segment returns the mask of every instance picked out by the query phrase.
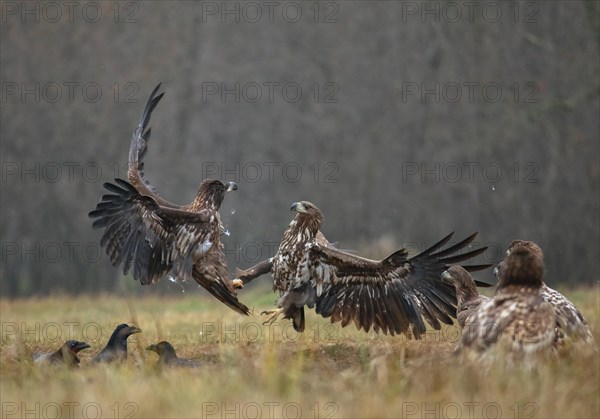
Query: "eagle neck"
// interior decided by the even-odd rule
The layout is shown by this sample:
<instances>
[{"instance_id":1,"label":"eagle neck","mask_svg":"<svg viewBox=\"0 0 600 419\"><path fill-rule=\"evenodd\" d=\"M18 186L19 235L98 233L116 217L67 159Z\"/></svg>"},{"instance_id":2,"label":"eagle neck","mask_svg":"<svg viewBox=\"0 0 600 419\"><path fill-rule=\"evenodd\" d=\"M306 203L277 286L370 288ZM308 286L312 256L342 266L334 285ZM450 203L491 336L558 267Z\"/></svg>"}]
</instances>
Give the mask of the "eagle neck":
<instances>
[{"instance_id":1,"label":"eagle neck","mask_svg":"<svg viewBox=\"0 0 600 419\"><path fill-rule=\"evenodd\" d=\"M313 240L316 236L322 224L322 220L315 217L309 217L298 214L295 218L290 225L290 230L292 230L292 233L308 233L308 239Z\"/></svg>"},{"instance_id":2,"label":"eagle neck","mask_svg":"<svg viewBox=\"0 0 600 419\"><path fill-rule=\"evenodd\" d=\"M190 205L190 210L197 212L206 209L215 212L219 210L221 204L220 200L218 203L214 194L208 193L210 191L200 191L194 200Z\"/></svg>"},{"instance_id":3,"label":"eagle neck","mask_svg":"<svg viewBox=\"0 0 600 419\"><path fill-rule=\"evenodd\" d=\"M479 294L474 284L468 284L461 287L456 287L457 302L461 305L467 303L479 297Z\"/></svg>"}]
</instances>

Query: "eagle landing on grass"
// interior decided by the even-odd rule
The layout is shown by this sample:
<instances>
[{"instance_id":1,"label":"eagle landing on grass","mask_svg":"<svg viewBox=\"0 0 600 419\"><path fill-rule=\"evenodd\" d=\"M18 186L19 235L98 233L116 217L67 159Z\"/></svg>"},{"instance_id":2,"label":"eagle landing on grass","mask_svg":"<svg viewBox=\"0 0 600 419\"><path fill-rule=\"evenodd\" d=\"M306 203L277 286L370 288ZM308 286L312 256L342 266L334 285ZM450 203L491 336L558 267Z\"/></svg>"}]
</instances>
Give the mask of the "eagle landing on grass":
<instances>
[{"instance_id":1,"label":"eagle landing on grass","mask_svg":"<svg viewBox=\"0 0 600 419\"><path fill-rule=\"evenodd\" d=\"M414 338L419 338L426 330L424 319L435 329L440 329L441 323L452 324L456 314L456 297L454 287L442 281L439 276L449 265L472 258L486 251L485 247L459 254L455 254L474 240L476 233L462 241L445 249L439 250L451 239L452 233L416 256L410 258L404 248L381 260L371 260L338 250L326 240L320 229L324 219L322 212L313 203L302 201L293 204L291 208L296 214L285 233L275 256L246 270L238 271L237 277L245 283L263 274L272 273L274 290L279 292L278 308L262 313L271 314L267 322L273 322L281 314L292 320L296 331L301 332L305 329L304 306L315 307L317 313L333 322L341 321L342 328L353 322L357 328L367 332L372 328L385 334L408 334L409 330ZM491 265L473 265L464 267L470 271L484 269ZM482 287L491 284L477 283Z\"/></svg>"},{"instance_id":2,"label":"eagle landing on grass","mask_svg":"<svg viewBox=\"0 0 600 419\"><path fill-rule=\"evenodd\" d=\"M125 276L131 268L134 279L145 285L155 283L168 274L184 281L192 278L218 299L236 312L246 315L250 312L247 307L238 301L236 293L236 282L230 280L220 238L223 228L220 220L219 209L226 192L238 189L234 182L224 183L218 180L206 179L200 185L197 195L190 204L179 206L164 200L146 180L143 173L143 158L146 153L151 131L148 125L152 112L165 93L158 94L160 83L152 93L145 107L141 120L132 137L128 163L128 180L115 179L115 183L103 184L110 194L103 195L95 210L90 212L89 216L96 219L93 224L94 229L104 228L100 244L104 247L114 266L122 265Z\"/></svg>"}]
</instances>

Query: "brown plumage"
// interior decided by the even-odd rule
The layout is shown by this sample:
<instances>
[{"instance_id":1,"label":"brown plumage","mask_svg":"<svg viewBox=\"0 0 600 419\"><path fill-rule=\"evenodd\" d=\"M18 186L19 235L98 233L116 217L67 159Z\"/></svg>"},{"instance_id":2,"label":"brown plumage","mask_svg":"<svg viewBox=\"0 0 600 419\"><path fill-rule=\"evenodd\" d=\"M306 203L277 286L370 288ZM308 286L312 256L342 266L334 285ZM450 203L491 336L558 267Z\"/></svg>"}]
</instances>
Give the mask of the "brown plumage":
<instances>
[{"instance_id":1,"label":"brown plumage","mask_svg":"<svg viewBox=\"0 0 600 419\"><path fill-rule=\"evenodd\" d=\"M50 353L34 354L34 363L39 364L63 364L69 367L78 367L80 361L78 357L78 352L91 346L85 342L81 342L74 340L69 340L64 343L56 352Z\"/></svg>"},{"instance_id":2,"label":"brown plumage","mask_svg":"<svg viewBox=\"0 0 600 419\"><path fill-rule=\"evenodd\" d=\"M202 182L195 198L190 204L181 206L170 203L159 196L143 175L143 158L146 153L151 130L147 127L152 112L164 94L157 95L160 83L152 93L146 105L142 118L132 137L129 155L128 180L115 179L116 184L105 183L104 187L111 193L104 195L94 211L90 212L89 217L98 219L93 223L93 228L105 228L100 244L104 247L114 266L123 265L123 273L127 274L132 268L134 278L143 285L155 283L168 274L183 281L192 278L217 298L235 311L247 315L249 309L237 300L236 285L229 278L220 238L222 231L219 209L226 192L237 189L237 185L232 182L226 184L218 180L207 179Z\"/></svg>"},{"instance_id":3,"label":"brown plumage","mask_svg":"<svg viewBox=\"0 0 600 419\"><path fill-rule=\"evenodd\" d=\"M460 326L464 327L468 318L479 309L481 305L489 301L489 297L479 294L477 287L475 282L467 270L458 265L452 265L447 270L442 273L441 278L443 282L450 284L455 288L457 300L457 320Z\"/></svg>"},{"instance_id":4,"label":"brown plumage","mask_svg":"<svg viewBox=\"0 0 600 419\"><path fill-rule=\"evenodd\" d=\"M577 307L561 293L549 287L544 283L542 287L542 298L553 306L556 316L555 343L560 346L566 341L580 341L594 345L594 340L587 322ZM522 247L527 249L538 256L542 261L544 256L542 249L535 243L531 241L517 240L513 240L510 245L507 251L507 257L516 248ZM494 270L494 274L499 278L505 269L506 259L498 264Z\"/></svg>"},{"instance_id":5,"label":"brown plumage","mask_svg":"<svg viewBox=\"0 0 600 419\"><path fill-rule=\"evenodd\" d=\"M454 288L440 280L440 274L451 264L472 258L484 252L485 248L469 251L459 255L454 254L472 242L476 234L444 250L439 250L451 239L451 234L417 256L409 258L407 252L403 249L380 261L367 259L340 251L327 241L320 231L324 218L320 210L311 202L302 201L293 204L291 209L297 213L285 232L276 256L249 269L238 272L238 276L244 283L270 271L273 276L273 289L279 293L278 309L264 312L271 315L268 321L273 322L281 313L286 318L292 319L295 330L304 331L304 306L315 307L317 313L333 322L341 321L342 328L352 322L359 329L394 334L408 333L410 327L413 336L419 338L426 328L423 318L435 329L440 329L441 323L452 324L452 317L456 316L456 300ZM490 265L465 267L472 270L486 268Z\"/></svg>"},{"instance_id":6,"label":"brown plumage","mask_svg":"<svg viewBox=\"0 0 600 419\"><path fill-rule=\"evenodd\" d=\"M516 246L505 260L504 269L494 297L482 305L478 311L467 319L457 350L481 353L492 347L506 351L512 355L517 355L516 359L527 358L534 354L551 354L553 349L555 316L553 308L542 297L542 291L544 271L543 259L536 253L524 246Z\"/></svg>"}]
</instances>

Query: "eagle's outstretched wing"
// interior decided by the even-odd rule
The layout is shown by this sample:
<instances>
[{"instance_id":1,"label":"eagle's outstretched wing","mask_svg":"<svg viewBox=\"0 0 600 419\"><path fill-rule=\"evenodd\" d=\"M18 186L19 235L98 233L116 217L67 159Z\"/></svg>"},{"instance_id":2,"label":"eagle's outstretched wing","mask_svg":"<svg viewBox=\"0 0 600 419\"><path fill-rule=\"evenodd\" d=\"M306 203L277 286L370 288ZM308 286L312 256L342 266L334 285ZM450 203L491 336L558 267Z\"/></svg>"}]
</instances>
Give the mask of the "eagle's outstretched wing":
<instances>
[{"instance_id":1,"label":"eagle's outstretched wing","mask_svg":"<svg viewBox=\"0 0 600 419\"><path fill-rule=\"evenodd\" d=\"M143 195L129 183L121 179L114 179L117 184L105 183L104 187L112 193L104 195L94 211L89 212L89 217L98 219L92 224L95 229L105 228L100 244L104 247L114 266L123 265L123 273L127 274L132 265L134 278L144 285L157 282L172 269L184 279L191 277L192 257L196 247L207 240L210 234L209 217L208 211L199 213L189 212L179 208L167 207L158 204L153 198Z\"/></svg>"},{"instance_id":2,"label":"eagle's outstretched wing","mask_svg":"<svg viewBox=\"0 0 600 419\"><path fill-rule=\"evenodd\" d=\"M371 327L393 335L407 332L410 325L414 336L418 338L426 329L423 318L437 330L441 327L440 322L452 325L452 317L456 317L456 298L453 286L441 282L440 275L449 265L472 258L484 252L486 247L459 254L455 254L473 241L477 233L446 249L440 250L452 237L452 233L417 256L410 258L404 249L400 250L380 261L370 260L317 244L312 247L309 260L311 285L316 289L316 312L324 317L331 317L332 322L341 321L343 327L353 321L357 328L369 331ZM463 267L468 270L485 269L491 265L474 265Z\"/></svg>"},{"instance_id":3,"label":"eagle's outstretched wing","mask_svg":"<svg viewBox=\"0 0 600 419\"><path fill-rule=\"evenodd\" d=\"M149 183L144 174L144 158L147 152L151 134L151 130L148 126L152 113L164 95L164 93L157 94L160 88L161 84L159 83L152 92L147 102L143 113L139 123L134 132L131 140L128 161L128 180L131 185L139 191L141 195L152 197L158 204L164 207L179 208L179 206L168 201L160 197L156 189Z\"/></svg>"}]
</instances>

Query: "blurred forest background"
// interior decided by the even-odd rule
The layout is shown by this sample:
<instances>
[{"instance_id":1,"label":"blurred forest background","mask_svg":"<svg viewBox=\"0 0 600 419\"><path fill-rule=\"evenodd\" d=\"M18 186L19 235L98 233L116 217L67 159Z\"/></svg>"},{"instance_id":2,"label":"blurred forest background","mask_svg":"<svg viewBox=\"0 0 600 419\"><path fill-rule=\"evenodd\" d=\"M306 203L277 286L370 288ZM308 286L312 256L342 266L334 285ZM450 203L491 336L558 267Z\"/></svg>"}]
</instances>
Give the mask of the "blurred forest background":
<instances>
[{"instance_id":1,"label":"blurred forest background","mask_svg":"<svg viewBox=\"0 0 600 419\"><path fill-rule=\"evenodd\" d=\"M377 259L402 246L415 253L454 230L454 241L479 230L478 244L491 246L480 261L497 262L513 238L538 241L546 253L547 282L552 285L590 284L600 280L599 181L600 47L599 3L595 1L499 2L408 2L195 2L173 1L103 2L3 2L1 6L1 223L2 258L0 292L5 297L67 292L181 292L181 287L168 281L146 290L114 268L99 248L101 232L92 230L88 215L103 194L102 183L124 175L129 141L150 93L159 81L166 94L151 119L153 135L146 161L146 175L164 198L181 204L191 201L203 176L239 182L239 190L226 196L221 215L231 235L223 238L231 272L273 255L291 216L290 203L308 199L324 210L326 236L343 247ZM492 278L490 269L478 276Z\"/></svg>"}]
</instances>

